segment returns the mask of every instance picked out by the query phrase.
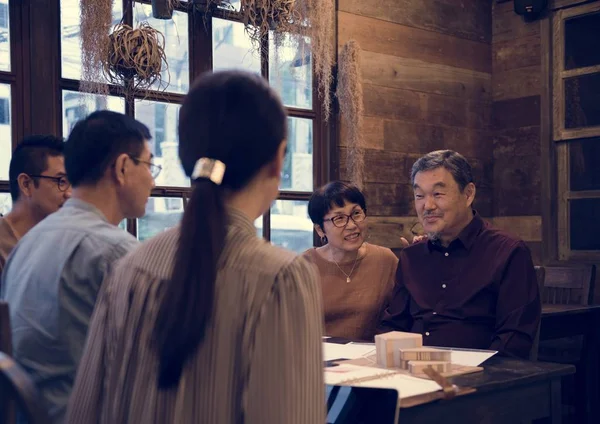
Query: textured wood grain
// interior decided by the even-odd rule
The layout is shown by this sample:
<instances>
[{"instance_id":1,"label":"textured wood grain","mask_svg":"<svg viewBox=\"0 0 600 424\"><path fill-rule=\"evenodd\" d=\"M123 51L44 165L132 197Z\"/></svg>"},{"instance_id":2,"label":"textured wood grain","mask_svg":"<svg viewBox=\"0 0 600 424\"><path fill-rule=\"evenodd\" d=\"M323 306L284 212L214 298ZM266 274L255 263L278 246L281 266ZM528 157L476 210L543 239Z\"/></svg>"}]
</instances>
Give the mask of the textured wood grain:
<instances>
[{"instance_id":1,"label":"textured wood grain","mask_svg":"<svg viewBox=\"0 0 600 424\"><path fill-rule=\"evenodd\" d=\"M493 8L492 37L492 43L508 40L522 38L538 34L540 33L540 24L539 20L531 22L526 22L519 16L514 13L512 2L501 4L494 4Z\"/></svg>"},{"instance_id":2,"label":"textured wood grain","mask_svg":"<svg viewBox=\"0 0 600 424\"><path fill-rule=\"evenodd\" d=\"M489 104L431 94L365 84L364 89L364 101L365 115L440 125L484 129L489 127L490 117L490 109Z\"/></svg>"},{"instance_id":3,"label":"textured wood grain","mask_svg":"<svg viewBox=\"0 0 600 424\"><path fill-rule=\"evenodd\" d=\"M384 148L384 122L382 119L375 117L363 117L363 138L364 146L367 148L380 150ZM340 125L340 140L339 145L343 147L347 147L347 141L346 128L342 122Z\"/></svg>"},{"instance_id":4,"label":"textured wood grain","mask_svg":"<svg viewBox=\"0 0 600 424\"><path fill-rule=\"evenodd\" d=\"M502 41L495 41L492 45L492 72L494 73L533 66L540 66L540 33L535 35Z\"/></svg>"},{"instance_id":5,"label":"textured wood grain","mask_svg":"<svg viewBox=\"0 0 600 424\"><path fill-rule=\"evenodd\" d=\"M338 15L338 44L342 45L350 39L356 39L364 50L392 55L478 71L485 72L491 72L491 50L489 44L462 39L430 31L410 27L340 11Z\"/></svg>"},{"instance_id":6,"label":"textured wood grain","mask_svg":"<svg viewBox=\"0 0 600 424\"><path fill-rule=\"evenodd\" d=\"M527 242L542 242L542 234L541 229L542 221L541 216L509 216L507 217L494 217L489 220L494 226L503 230Z\"/></svg>"},{"instance_id":7,"label":"textured wood grain","mask_svg":"<svg viewBox=\"0 0 600 424\"><path fill-rule=\"evenodd\" d=\"M501 129L518 128L530 126L537 126L540 122L540 96L531 96L529 97L500 101L492 103L492 124L494 129Z\"/></svg>"},{"instance_id":8,"label":"textured wood grain","mask_svg":"<svg viewBox=\"0 0 600 424\"><path fill-rule=\"evenodd\" d=\"M364 154L365 167L364 174L365 182L392 182L398 184L407 184L409 180L407 168L409 162L406 154L394 152L386 152L381 150L369 149L365 149ZM341 179L345 180L349 180L346 169L346 155L347 149L341 146L340 151L340 161Z\"/></svg>"},{"instance_id":9,"label":"textured wood grain","mask_svg":"<svg viewBox=\"0 0 600 424\"><path fill-rule=\"evenodd\" d=\"M494 161L494 216L531 215L540 215L541 177L539 156L508 156L499 158Z\"/></svg>"},{"instance_id":10,"label":"textured wood grain","mask_svg":"<svg viewBox=\"0 0 600 424\"><path fill-rule=\"evenodd\" d=\"M375 85L449 96L478 101L491 100L491 77L489 73L475 71L409 58L405 58L379 53L364 51L362 55L362 75L364 82Z\"/></svg>"},{"instance_id":11,"label":"textured wood grain","mask_svg":"<svg viewBox=\"0 0 600 424\"><path fill-rule=\"evenodd\" d=\"M541 91L541 78L540 67L539 64L533 66L494 73L492 80L493 101L499 101L534 96L539 95Z\"/></svg>"},{"instance_id":12,"label":"textured wood grain","mask_svg":"<svg viewBox=\"0 0 600 424\"><path fill-rule=\"evenodd\" d=\"M459 2L455 0L379 0L375 1L353 0L338 0L338 10L364 16L371 17L403 25L442 33L472 40L487 42L491 42L491 2L487 1Z\"/></svg>"},{"instance_id":13,"label":"textured wood grain","mask_svg":"<svg viewBox=\"0 0 600 424\"><path fill-rule=\"evenodd\" d=\"M493 153L494 159L500 159L504 157L521 156L537 156L541 154L540 130L540 126L528 126L530 127L511 128L503 130L499 129L493 132Z\"/></svg>"}]
</instances>

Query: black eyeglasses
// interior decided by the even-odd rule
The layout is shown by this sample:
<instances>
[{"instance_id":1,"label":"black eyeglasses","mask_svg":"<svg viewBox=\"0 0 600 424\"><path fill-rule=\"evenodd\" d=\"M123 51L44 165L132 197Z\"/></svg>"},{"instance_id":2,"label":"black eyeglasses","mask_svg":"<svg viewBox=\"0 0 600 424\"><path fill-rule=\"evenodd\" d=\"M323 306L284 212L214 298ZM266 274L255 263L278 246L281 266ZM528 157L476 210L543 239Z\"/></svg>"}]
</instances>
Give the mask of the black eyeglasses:
<instances>
[{"instance_id":1,"label":"black eyeglasses","mask_svg":"<svg viewBox=\"0 0 600 424\"><path fill-rule=\"evenodd\" d=\"M56 177L41 175L28 175L32 178L38 178L54 180L57 184L59 191L64 192L68 190L71 185L71 184L66 176Z\"/></svg>"},{"instance_id":2,"label":"black eyeglasses","mask_svg":"<svg viewBox=\"0 0 600 424\"><path fill-rule=\"evenodd\" d=\"M348 224L350 217L356 223L364 221L366 217L366 213L362 210L354 210L351 215L341 214L328 219L332 222L334 226L340 228L344 227Z\"/></svg>"},{"instance_id":3,"label":"black eyeglasses","mask_svg":"<svg viewBox=\"0 0 600 424\"><path fill-rule=\"evenodd\" d=\"M154 164L150 162L142 160L139 158L132 155L128 155L134 162L147 164L149 166L150 172L153 178L157 178L160 173L162 169L162 166Z\"/></svg>"}]
</instances>

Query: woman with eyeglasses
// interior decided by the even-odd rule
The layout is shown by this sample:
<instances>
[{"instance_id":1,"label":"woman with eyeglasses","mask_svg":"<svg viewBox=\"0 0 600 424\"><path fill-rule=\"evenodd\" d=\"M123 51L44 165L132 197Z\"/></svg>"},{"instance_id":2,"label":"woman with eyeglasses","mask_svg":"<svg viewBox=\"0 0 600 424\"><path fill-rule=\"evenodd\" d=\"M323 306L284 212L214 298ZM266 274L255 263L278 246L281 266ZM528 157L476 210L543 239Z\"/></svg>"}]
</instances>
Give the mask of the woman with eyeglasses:
<instances>
[{"instance_id":1,"label":"woman with eyeglasses","mask_svg":"<svg viewBox=\"0 0 600 424\"><path fill-rule=\"evenodd\" d=\"M394 286L394 280L398 259L390 249L372 244L366 242L368 227L367 208L364 194L355 186L339 181L333 181L316 190L309 201L308 209L310 217L321 240L322 247L309 249L303 254L318 267L320 273L325 317L325 335L356 340L372 341L374 337L381 313ZM402 244L409 245L406 240L402 239Z\"/></svg>"},{"instance_id":2,"label":"woman with eyeglasses","mask_svg":"<svg viewBox=\"0 0 600 424\"><path fill-rule=\"evenodd\" d=\"M279 97L261 76L239 71L227 71L204 75L193 85L180 110L179 133L179 156L184 170L192 182L192 192L180 225L164 232L147 242L117 265L103 286L105 292L97 306L76 380L66 422L71 424L92 423L221 423L285 423L312 424L325 422L325 401L322 352L322 305L316 269L304 258L270 244L257 236L253 221L269 210L278 193L286 149L287 116Z\"/></svg>"}]
</instances>

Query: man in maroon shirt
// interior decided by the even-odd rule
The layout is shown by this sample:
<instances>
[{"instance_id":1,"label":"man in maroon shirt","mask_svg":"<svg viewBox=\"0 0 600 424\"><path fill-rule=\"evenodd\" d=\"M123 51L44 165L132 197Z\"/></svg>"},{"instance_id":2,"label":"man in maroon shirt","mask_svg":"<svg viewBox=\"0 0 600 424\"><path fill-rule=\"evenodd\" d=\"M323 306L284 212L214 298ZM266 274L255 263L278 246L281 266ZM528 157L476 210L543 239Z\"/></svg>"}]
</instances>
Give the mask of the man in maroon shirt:
<instances>
[{"instance_id":1,"label":"man in maroon shirt","mask_svg":"<svg viewBox=\"0 0 600 424\"><path fill-rule=\"evenodd\" d=\"M528 358L541 316L540 297L531 255L524 242L490 226L471 208L477 190L473 182L471 166L463 156L450 150L432 152L415 161L411 174L417 214L429 238L403 249L400 255L393 295L379 326L379 332L396 330L422 333L423 345L488 349L496 350L505 355Z\"/></svg>"}]
</instances>

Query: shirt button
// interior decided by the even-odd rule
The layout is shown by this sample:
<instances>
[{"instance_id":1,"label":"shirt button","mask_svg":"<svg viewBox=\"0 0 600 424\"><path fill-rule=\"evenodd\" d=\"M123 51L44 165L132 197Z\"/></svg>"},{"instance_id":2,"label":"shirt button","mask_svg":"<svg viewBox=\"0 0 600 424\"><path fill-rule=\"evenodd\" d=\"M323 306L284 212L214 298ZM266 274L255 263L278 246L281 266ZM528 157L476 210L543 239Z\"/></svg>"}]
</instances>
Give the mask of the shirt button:
<instances>
[{"instance_id":1,"label":"shirt button","mask_svg":"<svg viewBox=\"0 0 600 424\"><path fill-rule=\"evenodd\" d=\"M428 332L426 332L425 335L428 336L431 334Z\"/></svg>"},{"instance_id":2,"label":"shirt button","mask_svg":"<svg viewBox=\"0 0 600 424\"><path fill-rule=\"evenodd\" d=\"M446 284L442 284L442 288L446 289L445 288L447 287Z\"/></svg>"},{"instance_id":3,"label":"shirt button","mask_svg":"<svg viewBox=\"0 0 600 424\"><path fill-rule=\"evenodd\" d=\"M448 257L449 255L448 251L447 253L446 251L445 256Z\"/></svg>"}]
</instances>

